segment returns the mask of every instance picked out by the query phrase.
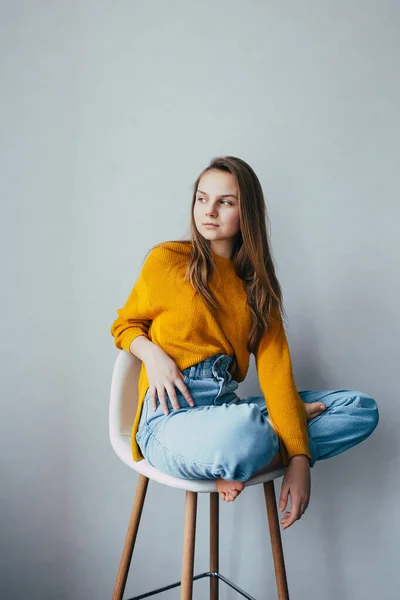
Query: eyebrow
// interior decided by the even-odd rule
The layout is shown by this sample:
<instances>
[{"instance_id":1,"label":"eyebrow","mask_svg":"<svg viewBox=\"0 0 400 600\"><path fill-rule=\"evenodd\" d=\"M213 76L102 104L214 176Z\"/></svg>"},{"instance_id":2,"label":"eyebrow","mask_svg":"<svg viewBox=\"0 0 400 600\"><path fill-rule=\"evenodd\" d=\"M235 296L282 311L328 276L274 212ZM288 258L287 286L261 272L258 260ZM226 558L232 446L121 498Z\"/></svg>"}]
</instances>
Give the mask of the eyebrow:
<instances>
[{"instance_id":1,"label":"eyebrow","mask_svg":"<svg viewBox=\"0 0 400 600\"><path fill-rule=\"evenodd\" d=\"M232 194L223 194L218 196L219 197L232 197L236 199L237 199L236 195ZM197 192L203 194L207 196L209 195L207 193L202 191L198 189Z\"/></svg>"}]
</instances>

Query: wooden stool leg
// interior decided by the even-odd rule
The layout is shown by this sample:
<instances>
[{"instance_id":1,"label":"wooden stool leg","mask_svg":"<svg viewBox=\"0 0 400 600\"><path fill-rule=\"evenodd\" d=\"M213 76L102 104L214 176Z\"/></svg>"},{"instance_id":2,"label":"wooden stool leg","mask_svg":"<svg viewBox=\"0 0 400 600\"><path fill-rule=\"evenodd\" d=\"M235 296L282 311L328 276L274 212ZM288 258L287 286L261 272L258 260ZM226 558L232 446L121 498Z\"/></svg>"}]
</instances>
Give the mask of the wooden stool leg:
<instances>
[{"instance_id":1,"label":"wooden stool leg","mask_svg":"<svg viewBox=\"0 0 400 600\"><path fill-rule=\"evenodd\" d=\"M197 492L186 491L185 513L184 520L184 535L183 548L182 565L181 588L180 600L192 600L193 586L193 573L194 565L195 543L196 521L197 499Z\"/></svg>"},{"instance_id":2,"label":"wooden stool leg","mask_svg":"<svg viewBox=\"0 0 400 600\"><path fill-rule=\"evenodd\" d=\"M137 487L125 541L114 590L112 597L112 600L122 600L125 588L130 565L143 508L149 479L143 475L140 475Z\"/></svg>"},{"instance_id":3,"label":"wooden stool leg","mask_svg":"<svg viewBox=\"0 0 400 600\"><path fill-rule=\"evenodd\" d=\"M289 595L287 583L283 552L281 536L279 526L279 522L273 480L263 483L270 533L273 558L277 585L278 596L278 600L289 600Z\"/></svg>"},{"instance_id":4,"label":"wooden stool leg","mask_svg":"<svg viewBox=\"0 0 400 600\"><path fill-rule=\"evenodd\" d=\"M219 496L218 492L212 492L210 495L210 572L219 572ZM219 596L219 581L218 577L210 577L210 600L218 600Z\"/></svg>"}]
</instances>

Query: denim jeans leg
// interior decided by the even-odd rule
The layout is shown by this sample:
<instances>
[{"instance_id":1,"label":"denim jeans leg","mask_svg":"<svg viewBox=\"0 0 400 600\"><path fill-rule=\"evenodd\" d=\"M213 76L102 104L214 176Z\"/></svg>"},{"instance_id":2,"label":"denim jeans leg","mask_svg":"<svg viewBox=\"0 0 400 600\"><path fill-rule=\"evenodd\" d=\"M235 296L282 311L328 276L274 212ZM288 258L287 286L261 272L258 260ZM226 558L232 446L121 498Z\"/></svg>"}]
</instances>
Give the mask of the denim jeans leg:
<instances>
[{"instance_id":1,"label":"denim jeans leg","mask_svg":"<svg viewBox=\"0 0 400 600\"><path fill-rule=\"evenodd\" d=\"M310 451L313 456L313 465L316 461L330 458L343 452L360 443L372 434L379 421L379 413L376 401L366 393L357 390L340 389L336 390L305 390L298 392L305 403L316 402L321 402L325 404L326 408L323 413L308 421L308 429L310 445Z\"/></svg>"}]
</instances>

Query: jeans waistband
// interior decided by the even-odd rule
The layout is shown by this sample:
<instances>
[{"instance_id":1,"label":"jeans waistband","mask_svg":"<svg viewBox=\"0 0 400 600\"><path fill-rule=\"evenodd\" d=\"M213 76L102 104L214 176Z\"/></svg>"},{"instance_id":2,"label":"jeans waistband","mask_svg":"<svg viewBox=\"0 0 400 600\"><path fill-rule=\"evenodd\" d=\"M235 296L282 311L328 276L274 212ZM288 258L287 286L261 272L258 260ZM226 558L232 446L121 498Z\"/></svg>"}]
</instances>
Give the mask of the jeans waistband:
<instances>
[{"instance_id":1,"label":"jeans waistband","mask_svg":"<svg viewBox=\"0 0 400 600\"><path fill-rule=\"evenodd\" d=\"M234 359L232 356L221 354L217 354L204 360L183 370L182 373L191 378L200 378L217 376L221 376L227 371L229 371Z\"/></svg>"}]
</instances>

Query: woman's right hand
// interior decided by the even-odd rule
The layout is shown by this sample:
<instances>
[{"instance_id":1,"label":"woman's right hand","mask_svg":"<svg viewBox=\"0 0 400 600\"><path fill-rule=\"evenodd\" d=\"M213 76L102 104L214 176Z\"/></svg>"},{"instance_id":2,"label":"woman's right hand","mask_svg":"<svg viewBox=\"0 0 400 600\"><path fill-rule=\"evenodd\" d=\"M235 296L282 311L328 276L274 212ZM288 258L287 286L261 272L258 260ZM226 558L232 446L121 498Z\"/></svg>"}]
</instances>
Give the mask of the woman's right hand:
<instances>
[{"instance_id":1,"label":"woman's right hand","mask_svg":"<svg viewBox=\"0 0 400 600\"><path fill-rule=\"evenodd\" d=\"M176 395L175 386L181 392L190 407L194 407L194 402L184 381L184 377L174 360L159 346L155 346L148 357L146 358L145 365L149 386L149 392L151 404L154 413L156 409L156 402L157 394L164 414L169 413L165 395L165 391L167 391L169 398L174 409L178 410L180 407Z\"/></svg>"}]
</instances>

